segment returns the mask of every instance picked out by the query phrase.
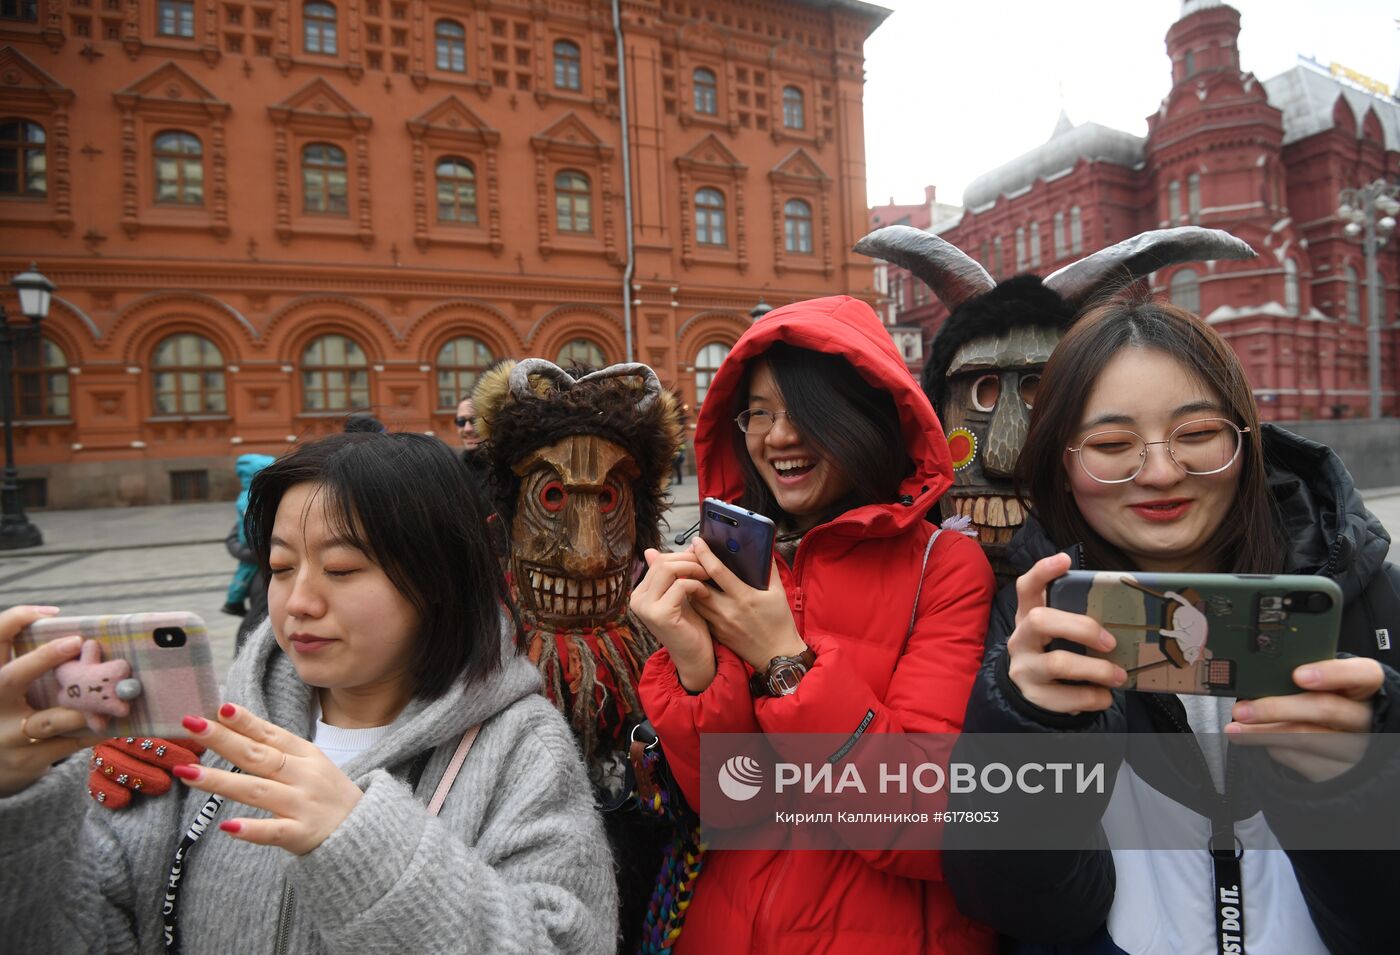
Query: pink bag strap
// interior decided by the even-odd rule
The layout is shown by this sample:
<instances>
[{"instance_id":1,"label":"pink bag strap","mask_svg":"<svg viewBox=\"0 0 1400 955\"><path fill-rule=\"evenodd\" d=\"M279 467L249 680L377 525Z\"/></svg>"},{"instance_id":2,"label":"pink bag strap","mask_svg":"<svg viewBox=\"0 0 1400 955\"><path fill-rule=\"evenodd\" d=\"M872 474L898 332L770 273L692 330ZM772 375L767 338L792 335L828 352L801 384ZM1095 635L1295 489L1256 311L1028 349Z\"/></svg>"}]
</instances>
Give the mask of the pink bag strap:
<instances>
[{"instance_id":1,"label":"pink bag strap","mask_svg":"<svg viewBox=\"0 0 1400 955\"><path fill-rule=\"evenodd\" d=\"M430 814L437 816L466 758L481 727L479 723L465 731L427 807Z\"/></svg>"}]
</instances>

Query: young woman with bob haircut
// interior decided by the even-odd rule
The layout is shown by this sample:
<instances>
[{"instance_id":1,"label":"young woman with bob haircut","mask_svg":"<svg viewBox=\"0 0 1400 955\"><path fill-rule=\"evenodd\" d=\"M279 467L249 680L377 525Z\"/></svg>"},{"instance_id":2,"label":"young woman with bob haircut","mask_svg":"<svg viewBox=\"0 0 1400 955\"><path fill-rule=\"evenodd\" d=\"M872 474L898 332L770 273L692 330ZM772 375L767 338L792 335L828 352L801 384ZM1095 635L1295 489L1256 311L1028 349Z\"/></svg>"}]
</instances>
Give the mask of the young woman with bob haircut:
<instances>
[{"instance_id":1,"label":"young woman with bob haircut","mask_svg":"<svg viewBox=\"0 0 1400 955\"><path fill-rule=\"evenodd\" d=\"M779 528L769 588L759 591L738 580L700 539L679 553L647 552L648 571L632 596L632 607L663 645L645 667L640 695L671 767L691 805L700 806L700 742L705 734L825 733L853 739L878 734L957 732L982 651L982 635L994 583L989 565L976 543L955 532L938 533L924 518L953 480L949 447L932 408L869 305L850 297L797 302L770 312L743 333L713 379L698 419L695 445L701 495L736 503L773 519ZM991 933L959 915L941 875L937 851L781 851L707 851L675 952L818 951L828 953L991 951Z\"/></svg>"},{"instance_id":2,"label":"young woman with bob haircut","mask_svg":"<svg viewBox=\"0 0 1400 955\"><path fill-rule=\"evenodd\" d=\"M993 604L986 657L970 700L964 729L970 733L1193 733L1201 755L1164 772L1125 760L1109 769L1111 795L1075 797L1083 814L1059 820L1087 848L1062 851L945 851L945 870L962 910L1020 942L1023 951L1150 953L1380 951L1394 946L1392 863L1385 852L1282 850L1298 838L1298 808L1319 819L1376 811L1379 793L1394 790L1393 770L1310 758L1309 743L1321 734L1394 733L1400 726L1394 653L1376 634L1400 626L1400 573L1386 561L1390 537L1364 506L1339 458L1326 447L1262 423L1240 360L1218 333L1198 317L1168 304L1125 297L1097 307L1071 327L1045 367L1017 470L1031 515L1007 552L1023 574ZM1335 580L1345 596L1339 658L1295 668L1296 694L1249 700L1122 690L1128 672L1111 661L1049 646L1056 638L1091 649L1111 650L1116 639L1087 616L1046 606L1046 586L1071 568L1149 573L1320 574ZM1131 832L1161 831L1168 822L1190 838L1179 851L1111 848L1108 833L1126 821ZM1230 939L1234 921L1217 927L1217 883L1233 858L1240 868L1242 939ZM1225 752L1223 741L1269 743L1253 760ZM1231 833L1253 850L1208 852L1214 820L1221 845Z\"/></svg>"},{"instance_id":3,"label":"young woman with bob haircut","mask_svg":"<svg viewBox=\"0 0 1400 955\"><path fill-rule=\"evenodd\" d=\"M537 670L513 649L505 586L488 541L483 513L455 455L436 439L405 433L333 435L298 448L260 472L252 486L247 535L269 580L269 614L232 665L217 720L187 716L185 728L207 750L199 762L173 768L188 788L111 814L87 798L88 759L79 742L54 737L82 726L82 714L62 708L33 713L23 699L27 683L78 652L57 642L6 663L0 671L0 885L7 903L6 935L37 951L331 952L468 951L613 952L616 902L610 857L576 746L564 720L538 692ZM17 630L56 608L14 607L0 616L4 660ZM445 776L454 775L439 810L427 806Z\"/></svg>"}]
</instances>

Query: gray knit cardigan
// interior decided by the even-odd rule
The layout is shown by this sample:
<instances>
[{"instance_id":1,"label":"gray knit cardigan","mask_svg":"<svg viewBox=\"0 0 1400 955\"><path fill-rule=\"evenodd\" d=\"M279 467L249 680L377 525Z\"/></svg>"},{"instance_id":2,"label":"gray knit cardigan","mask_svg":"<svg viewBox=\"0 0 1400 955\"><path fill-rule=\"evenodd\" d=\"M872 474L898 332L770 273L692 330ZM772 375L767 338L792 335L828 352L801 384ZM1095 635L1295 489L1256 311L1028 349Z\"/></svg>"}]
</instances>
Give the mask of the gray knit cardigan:
<instances>
[{"instance_id":1,"label":"gray knit cardigan","mask_svg":"<svg viewBox=\"0 0 1400 955\"><path fill-rule=\"evenodd\" d=\"M343 768L365 793L351 813L319 847L303 856L239 841L211 827L186 858L179 919L184 954L274 952L280 913L287 922L283 950L294 953L380 952L601 953L615 951L617 900L612 860L575 741L566 722L537 691L538 673L528 661L512 654L500 672L430 703L414 699L383 739ZM167 796L136 799L132 808L115 812L95 806L85 792L90 750L67 759L26 791L0 802L0 951L160 953L163 943L161 908L174 851L208 795L179 785ZM250 639L229 673L226 698L307 738L311 731L311 694L264 624ZM437 819L424 808L465 728L484 724ZM432 750L415 795L402 780L416 755ZM261 811L228 801L217 818L267 816ZM226 768L228 764L209 751L202 763Z\"/></svg>"}]
</instances>

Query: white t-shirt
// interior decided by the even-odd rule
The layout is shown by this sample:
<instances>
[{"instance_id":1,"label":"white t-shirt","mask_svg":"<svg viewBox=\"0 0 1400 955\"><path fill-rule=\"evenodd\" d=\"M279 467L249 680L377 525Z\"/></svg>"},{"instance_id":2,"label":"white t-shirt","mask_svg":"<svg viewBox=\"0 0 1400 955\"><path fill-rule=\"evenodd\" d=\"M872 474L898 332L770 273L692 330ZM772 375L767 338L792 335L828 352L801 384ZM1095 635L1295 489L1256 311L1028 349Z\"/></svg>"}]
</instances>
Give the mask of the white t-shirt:
<instances>
[{"instance_id":1,"label":"white t-shirt","mask_svg":"<svg viewBox=\"0 0 1400 955\"><path fill-rule=\"evenodd\" d=\"M319 701L313 704L314 722L311 741L338 767L342 767L361 753L367 750L390 732L391 725L363 728L343 728L330 725L322 721Z\"/></svg>"},{"instance_id":2,"label":"white t-shirt","mask_svg":"<svg viewBox=\"0 0 1400 955\"><path fill-rule=\"evenodd\" d=\"M1132 955L1214 955L1217 951L1213 863L1205 848L1212 828L1209 819L1169 799L1146 783L1124 761L1103 824L1112 844L1114 830L1132 832L1172 830L1173 843L1183 846L1199 845L1199 850L1112 849L1117 887L1107 922L1113 943ZM1316 931L1288 857L1271 834L1262 812L1234 824L1237 832L1251 846L1269 845L1273 848L1251 848L1241 857L1242 896L1245 918L1245 951L1251 953L1287 952L1291 955L1326 955L1327 951ZM1190 728L1196 734L1218 792L1223 788L1225 761L1223 728L1229 721L1233 699L1194 695L1181 695Z\"/></svg>"}]
</instances>

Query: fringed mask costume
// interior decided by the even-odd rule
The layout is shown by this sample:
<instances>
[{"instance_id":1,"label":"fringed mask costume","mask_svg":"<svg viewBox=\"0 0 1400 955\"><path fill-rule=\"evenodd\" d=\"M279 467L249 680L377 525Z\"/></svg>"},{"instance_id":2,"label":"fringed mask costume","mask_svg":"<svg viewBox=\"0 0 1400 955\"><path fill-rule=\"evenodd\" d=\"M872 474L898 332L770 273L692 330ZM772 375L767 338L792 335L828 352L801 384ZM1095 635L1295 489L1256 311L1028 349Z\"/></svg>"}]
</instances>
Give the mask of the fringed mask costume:
<instances>
[{"instance_id":1,"label":"fringed mask costume","mask_svg":"<svg viewBox=\"0 0 1400 955\"><path fill-rule=\"evenodd\" d=\"M595 785L610 797L623 786L627 733L642 718L636 688L644 662L657 645L627 609L637 562L647 547L660 547L659 523L680 431L678 408L647 365L616 365L575 378L547 360L527 359L492 370L477 385L474 396L498 511L509 530L511 587L524 622L525 649L543 674L546 692L572 723Z\"/></svg>"},{"instance_id":2,"label":"fringed mask costume","mask_svg":"<svg viewBox=\"0 0 1400 955\"><path fill-rule=\"evenodd\" d=\"M1000 578L1015 577L1002 555L1026 516L1014 488L1015 466L1028 430L1030 413L1044 365L1064 332L1096 297L1122 287L1164 267L1185 262L1254 257L1248 244L1222 231L1191 226L1146 232L1063 267L1045 278L1021 274L998 284L980 264L951 244L923 230L897 225L878 230L859 240L854 250L903 266L925 283L951 313L932 339L922 384L947 433L954 464L954 486L939 502L944 518L974 530Z\"/></svg>"}]
</instances>

